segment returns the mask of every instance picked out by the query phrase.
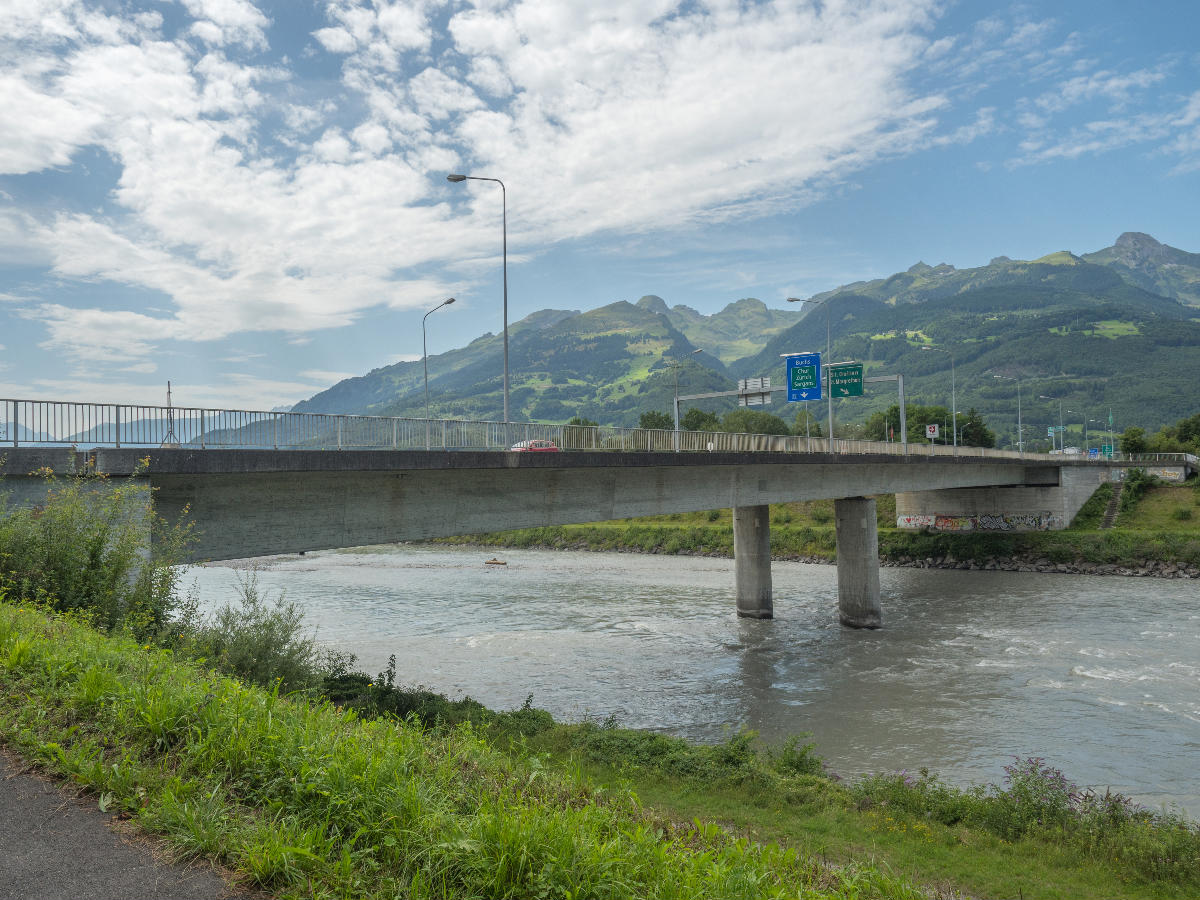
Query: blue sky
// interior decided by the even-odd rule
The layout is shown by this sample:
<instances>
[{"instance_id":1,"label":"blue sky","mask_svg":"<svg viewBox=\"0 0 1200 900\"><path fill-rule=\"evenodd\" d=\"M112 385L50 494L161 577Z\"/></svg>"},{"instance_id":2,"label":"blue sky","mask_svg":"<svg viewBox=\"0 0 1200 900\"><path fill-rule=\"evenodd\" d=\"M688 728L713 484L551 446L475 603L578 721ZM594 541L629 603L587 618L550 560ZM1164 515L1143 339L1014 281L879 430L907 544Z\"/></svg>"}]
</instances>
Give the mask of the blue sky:
<instances>
[{"instance_id":1,"label":"blue sky","mask_svg":"<svg viewBox=\"0 0 1200 900\"><path fill-rule=\"evenodd\" d=\"M501 329L500 189L491 183L448 184L449 171L501 178L507 186L510 322L543 307L582 309L652 293L710 314L746 295L776 306L847 282L891 274L921 260L969 268L998 255L1031 259L1063 248L1081 253L1109 246L1122 231L1143 231L1184 250L1200 251L1200 8L1193 2L952 3L923 0L748 2L744 0L513 0L266 2L243 0L25 0L0 6L0 396L161 403L169 378L178 404L262 408L296 402L344 377L421 354L421 316L448 295L459 300L428 320L431 354Z\"/></svg>"}]
</instances>

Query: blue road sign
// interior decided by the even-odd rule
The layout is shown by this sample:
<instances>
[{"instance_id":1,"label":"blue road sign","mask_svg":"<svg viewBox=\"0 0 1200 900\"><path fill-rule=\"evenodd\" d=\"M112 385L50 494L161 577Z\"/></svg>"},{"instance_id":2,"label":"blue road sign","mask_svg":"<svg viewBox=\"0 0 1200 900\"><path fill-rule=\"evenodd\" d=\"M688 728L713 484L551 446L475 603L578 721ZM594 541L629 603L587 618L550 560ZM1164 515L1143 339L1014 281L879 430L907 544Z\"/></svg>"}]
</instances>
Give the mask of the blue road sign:
<instances>
[{"instance_id":1,"label":"blue road sign","mask_svg":"<svg viewBox=\"0 0 1200 900\"><path fill-rule=\"evenodd\" d=\"M817 400L822 399L821 360L820 352L786 356L786 368L788 401L793 402Z\"/></svg>"}]
</instances>

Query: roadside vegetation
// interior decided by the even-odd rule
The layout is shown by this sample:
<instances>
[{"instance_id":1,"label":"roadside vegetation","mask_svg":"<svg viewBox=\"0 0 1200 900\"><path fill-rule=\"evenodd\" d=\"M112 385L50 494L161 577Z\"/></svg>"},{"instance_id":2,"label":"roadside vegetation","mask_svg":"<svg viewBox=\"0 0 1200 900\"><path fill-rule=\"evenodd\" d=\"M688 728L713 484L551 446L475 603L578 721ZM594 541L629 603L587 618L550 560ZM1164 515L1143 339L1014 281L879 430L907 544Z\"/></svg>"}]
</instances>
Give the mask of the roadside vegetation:
<instances>
[{"instance_id":1,"label":"roadside vegetation","mask_svg":"<svg viewBox=\"0 0 1200 900\"><path fill-rule=\"evenodd\" d=\"M374 677L355 670L354 658L318 647L295 603L262 594L251 574L226 609L202 617L193 598L179 597L173 559L188 537L183 525L153 554L141 543L149 495L84 478L47 482L53 494L39 511L0 510L0 740L45 767L90 788L103 809L121 811L169 839L179 855L219 858L252 884L284 897L783 897L1061 896L1184 897L1200 892L1200 829L1177 815L1143 809L1124 797L1080 789L1044 760L1015 760L1002 784L962 790L929 775L883 774L848 783L826 770L815 747L801 735L776 747L763 746L751 732L732 733L721 744L700 745L606 720L562 724L532 704L504 713L406 684L402 659ZM53 547L79 541L91 548L56 565ZM815 507L802 512L814 524L823 514ZM705 528L729 527L719 514Z\"/></svg>"}]
</instances>

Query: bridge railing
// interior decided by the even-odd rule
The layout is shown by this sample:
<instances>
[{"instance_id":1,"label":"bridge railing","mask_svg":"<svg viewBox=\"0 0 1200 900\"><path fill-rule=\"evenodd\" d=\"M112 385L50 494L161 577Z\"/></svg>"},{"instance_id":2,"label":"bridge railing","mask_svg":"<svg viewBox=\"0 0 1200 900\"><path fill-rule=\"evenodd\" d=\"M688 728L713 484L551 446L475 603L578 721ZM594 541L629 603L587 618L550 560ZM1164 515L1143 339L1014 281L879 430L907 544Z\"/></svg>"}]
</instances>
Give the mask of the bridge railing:
<instances>
[{"instance_id":1,"label":"bridge railing","mask_svg":"<svg viewBox=\"0 0 1200 900\"><path fill-rule=\"evenodd\" d=\"M603 450L703 452L707 451L872 454L923 456L968 455L1001 458L1041 457L1009 450L956 447L941 444L864 441L784 435L740 434L533 423L509 423L463 420L432 420L391 417L9 399L0 399L0 446L168 447L264 449L506 450L530 441L550 441L563 450ZM1151 463L1184 462L1196 467L1196 457L1185 454L1143 454L1134 460Z\"/></svg>"}]
</instances>

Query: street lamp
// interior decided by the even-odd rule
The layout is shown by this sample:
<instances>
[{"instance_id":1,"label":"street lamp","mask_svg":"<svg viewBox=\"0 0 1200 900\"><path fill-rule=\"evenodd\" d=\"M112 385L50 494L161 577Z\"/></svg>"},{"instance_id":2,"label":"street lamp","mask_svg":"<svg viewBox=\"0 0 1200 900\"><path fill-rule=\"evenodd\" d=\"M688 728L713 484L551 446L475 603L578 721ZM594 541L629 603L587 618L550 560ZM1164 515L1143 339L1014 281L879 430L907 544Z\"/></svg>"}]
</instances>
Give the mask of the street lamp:
<instances>
[{"instance_id":1,"label":"street lamp","mask_svg":"<svg viewBox=\"0 0 1200 900\"><path fill-rule=\"evenodd\" d=\"M506 424L510 421L509 410L509 351L508 328L507 258L506 191L504 184L500 179L456 174L451 174L446 176L449 182L458 183L468 180L488 181L498 183L502 188L503 284L503 363L504 367L503 380L503 417Z\"/></svg>"},{"instance_id":2,"label":"street lamp","mask_svg":"<svg viewBox=\"0 0 1200 900\"><path fill-rule=\"evenodd\" d=\"M831 313L829 304L830 296L820 300L806 300L802 298L788 297L786 302L801 302L824 306L826 310L827 337L825 366L827 371L832 362L831 347ZM828 384L823 386L827 396L828 408L828 448L832 453L833 447L833 396Z\"/></svg>"},{"instance_id":3,"label":"street lamp","mask_svg":"<svg viewBox=\"0 0 1200 900\"><path fill-rule=\"evenodd\" d=\"M1063 426L1063 408L1061 399L1039 394L1039 399L1054 401L1058 402L1059 416L1059 449L1061 453L1064 449L1063 440L1064 431Z\"/></svg>"},{"instance_id":4,"label":"street lamp","mask_svg":"<svg viewBox=\"0 0 1200 900\"><path fill-rule=\"evenodd\" d=\"M683 361L678 358L667 364L674 370L674 399L673 403L674 421L674 448L678 453L679 449L680 416L679 411L679 377L678 373ZM688 356L693 356L702 352L702 347L692 351Z\"/></svg>"},{"instance_id":5,"label":"street lamp","mask_svg":"<svg viewBox=\"0 0 1200 900\"><path fill-rule=\"evenodd\" d=\"M1019 453L1023 454L1023 435L1021 405L1021 382L1019 377L1000 375L993 375L994 379L1011 380L1016 381L1017 387L1018 411L1018 439L1017 444Z\"/></svg>"},{"instance_id":6,"label":"street lamp","mask_svg":"<svg viewBox=\"0 0 1200 900\"><path fill-rule=\"evenodd\" d=\"M443 307L455 303L455 297L450 297L427 312L422 318L423 357L426 417L427 449L430 449L429 433L430 405L427 358L426 325L426 319L434 312Z\"/></svg>"},{"instance_id":7,"label":"street lamp","mask_svg":"<svg viewBox=\"0 0 1200 900\"><path fill-rule=\"evenodd\" d=\"M957 453L957 420L956 397L956 385L954 361L953 353L949 350L926 345L921 348L924 351L942 352L947 354L950 358L951 363L952 381L952 420L955 425L953 439L954 441L955 453Z\"/></svg>"}]
</instances>

